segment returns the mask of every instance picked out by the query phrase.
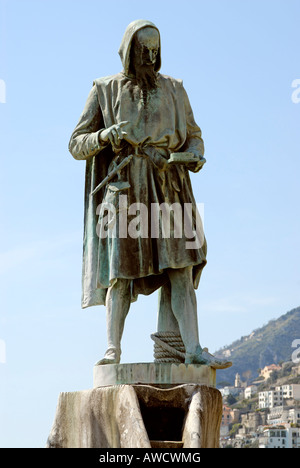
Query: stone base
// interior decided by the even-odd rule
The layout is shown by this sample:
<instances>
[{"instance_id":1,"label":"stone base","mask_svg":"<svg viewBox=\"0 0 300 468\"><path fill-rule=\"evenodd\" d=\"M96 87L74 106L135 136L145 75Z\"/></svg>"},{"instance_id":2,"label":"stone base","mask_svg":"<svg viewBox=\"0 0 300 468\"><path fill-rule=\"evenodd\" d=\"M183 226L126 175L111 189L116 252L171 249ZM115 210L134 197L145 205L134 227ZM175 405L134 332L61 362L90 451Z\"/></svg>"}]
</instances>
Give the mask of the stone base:
<instances>
[{"instance_id":1,"label":"stone base","mask_svg":"<svg viewBox=\"0 0 300 468\"><path fill-rule=\"evenodd\" d=\"M187 384L170 388L159 388L147 385L123 385L111 386L76 392L60 393L54 421L47 443L47 448L188 448L219 448L220 427L222 416L222 396L218 390L205 385Z\"/></svg>"},{"instance_id":2,"label":"stone base","mask_svg":"<svg viewBox=\"0 0 300 468\"><path fill-rule=\"evenodd\" d=\"M216 387L216 370L208 366L197 364L154 363L130 363L128 364L111 364L94 366L93 373L93 388L103 387L112 385L137 384L143 384L165 386L171 386L183 384L202 384L211 387Z\"/></svg>"}]
</instances>

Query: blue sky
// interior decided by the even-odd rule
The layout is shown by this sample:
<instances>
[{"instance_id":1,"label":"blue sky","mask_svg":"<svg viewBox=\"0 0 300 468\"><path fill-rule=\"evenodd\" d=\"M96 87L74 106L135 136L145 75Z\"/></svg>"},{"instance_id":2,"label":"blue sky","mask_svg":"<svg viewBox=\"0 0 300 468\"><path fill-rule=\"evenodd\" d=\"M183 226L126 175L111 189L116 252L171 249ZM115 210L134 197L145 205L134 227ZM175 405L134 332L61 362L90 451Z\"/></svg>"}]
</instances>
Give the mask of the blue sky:
<instances>
[{"instance_id":1,"label":"blue sky","mask_svg":"<svg viewBox=\"0 0 300 468\"><path fill-rule=\"evenodd\" d=\"M300 103L292 102L293 80L300 79L299 56L299 24L300 4L298 0L214 0L105 2L101 0L0 0L0 80L6 84L5 103L0 101L1 155L0 191L1 224L0 270L1 284L0 337L0 447L44 447L51 427L59 392L91 389L93 363L103 355L106 347L105 309L101 307L84 310L80 309L83 212L84 162L75 161L68 152L68 141L81 112L94 79L121 71L121 63L117 52L126 27L132 20L142 18L151 20L160 28L162 40L162 73L183 79L197 121L203 132L207 163L200 173L191 177L197 202L204 203L204 223L208 246L208 261L197 294L201 344L214 351L300 305L299 205ZM122 362L148 362L153 360L153 344L149 336L156 330L157 299L155 295L141 298L132 307L126 323L123 342Z\"/></svg>"}]
</instances>

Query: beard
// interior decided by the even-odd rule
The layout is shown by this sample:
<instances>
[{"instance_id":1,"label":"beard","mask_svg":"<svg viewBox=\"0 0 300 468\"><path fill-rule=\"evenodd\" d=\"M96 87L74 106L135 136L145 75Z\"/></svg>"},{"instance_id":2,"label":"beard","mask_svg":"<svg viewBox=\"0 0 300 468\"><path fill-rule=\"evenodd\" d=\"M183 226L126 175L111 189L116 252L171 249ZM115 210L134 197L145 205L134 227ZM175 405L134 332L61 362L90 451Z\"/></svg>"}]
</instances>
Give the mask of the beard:
<instances>
[{"instance_id":1,"label":"beard","mask_svg":"<svg viewBox=\"0 0 300 468\"><path fill-rule=\"evenodd\" d=\"M134 83L138 86L141 91L142 96L142 100L145 108L146 108L149 100L150 95L158 86L158 75L156 71L154 65L148 65L142 64L144 65L136 65L134 69Z\"/></svg>"},{"instance_id":2,"label":"beard","mask_svg":"<svg viewBox=\"0 0 300 468\"><path fill-rule=\"evenodd\" d=\"M135 72L135 76L137 84L141 90L149 92L157 88L157 73L154 68L154 65L144 65L136 67Z\"/></svg>"}]
</instances>

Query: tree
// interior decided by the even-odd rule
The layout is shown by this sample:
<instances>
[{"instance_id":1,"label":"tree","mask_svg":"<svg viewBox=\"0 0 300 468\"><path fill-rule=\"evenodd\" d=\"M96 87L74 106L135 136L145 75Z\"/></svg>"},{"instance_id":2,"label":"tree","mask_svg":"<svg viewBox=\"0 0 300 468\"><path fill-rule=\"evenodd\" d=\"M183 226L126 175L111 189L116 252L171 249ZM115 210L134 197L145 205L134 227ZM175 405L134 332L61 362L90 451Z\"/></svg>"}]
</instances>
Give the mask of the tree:
<instances>
[{"instance_id":1,"label":"tree","mask_svg":"<svg viewBox=\"0 0 300 468\"><path fill-rule=\"evenodd\" d=\"M227 403L230 405L232 405L236 403L237 401L236 397L231 394L229 394L227 398Z\"/></svg>"},{"instance_id":2,"label":"tree","mask_svg":"<svg viewBox=\"0 0 300 468\"><path fill-rule=\"evenodd\" d=\"M275 383L277 380L279 376L279 375L278 371L274 370L271 374L270 377L270 381L271 383Z\"/></svg>"},{"instance_id":3,"label":"tree","mask_svg":"<svg viewBox=\"0 0 300 468\"><path fill-rule=\"evenodd\" d=\"M246 371L242 374L246 381L248 382L250 379L252 375L252 371L250 370L248 370Z\"/></svg>"},{"instance_id":4,"label":"tree","mask_svg":"<svg viewBox=\"0 0 300 468\"><path fill-rule=\"evenodd\" d=\"M230 436L234 436L238 431L238 430L241 426L241 424L239 423L237 423L233 425L232 428L229 433Z\"/></svg>"}]
</instances>

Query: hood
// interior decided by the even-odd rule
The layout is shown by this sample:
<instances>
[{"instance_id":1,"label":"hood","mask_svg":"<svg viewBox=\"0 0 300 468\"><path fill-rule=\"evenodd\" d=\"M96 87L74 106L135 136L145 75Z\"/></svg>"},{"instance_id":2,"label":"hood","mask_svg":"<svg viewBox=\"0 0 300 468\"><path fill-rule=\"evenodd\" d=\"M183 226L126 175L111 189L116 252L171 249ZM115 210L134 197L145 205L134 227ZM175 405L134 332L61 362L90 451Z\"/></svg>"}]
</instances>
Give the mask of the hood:
<instances>
[{"instance_id":1,"label":"hood","mask_svg":"<svg viewBox=\"0 0 300 468\"><path fill-rule=\"evenodd\" d=\"M146 27L151 27L157 30L160 36L159 30L152 22L145 20L135 20L129 24L125 31L119 50L119 54L121 59L124 70L125 75L129 75L130 65L130 53L132 41L134 36L136 32ZM160 42L159 51L157 57L155 68L155 71L159 71L161 67L161 44Z\"/></svg>"}]
</instances>

